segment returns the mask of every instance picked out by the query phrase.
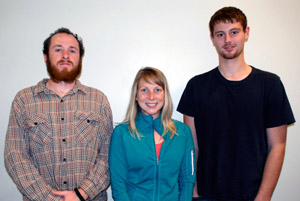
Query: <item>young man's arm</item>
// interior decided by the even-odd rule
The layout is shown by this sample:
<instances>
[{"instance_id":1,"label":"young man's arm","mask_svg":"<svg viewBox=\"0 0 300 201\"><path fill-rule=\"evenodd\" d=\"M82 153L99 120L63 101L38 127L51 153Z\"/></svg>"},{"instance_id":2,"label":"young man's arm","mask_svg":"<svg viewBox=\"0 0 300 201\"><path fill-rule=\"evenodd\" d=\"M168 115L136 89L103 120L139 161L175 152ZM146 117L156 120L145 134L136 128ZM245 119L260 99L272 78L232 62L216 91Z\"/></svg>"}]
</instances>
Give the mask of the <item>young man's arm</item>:
<instances>
[{"instance_id":1,"label":"young man's arm","mask_svg":"<svg viewBox=\"0 0 300 201\"><path fill-rule=\"evenodd\" d=\"M287 126L288 125L284 125L276 127L267 129L267 134L269 151L266 162L264 170L262 182L257 195L255 201L270 201L278 180L280 175L285 153L286 142Z\"/></svg>"},{"instance_id":2,"label":"young man's arm","mask_svg":"<svg viewBox=\"0 0 300 201\"><path fill-rule=\"evenodd\" d=\"M109 166L108 162L110 142L113 129L113 121L112 112L108 101L105 96L103 99L103 107L101 110L100 119L101 117L101 125L98 133L100 137L100 144L98 148L98 155L95 162L93 167L89 169L88 175L86 179L82 181L78 188L81 195L84 197L88 196L92 200L101 192L105 191L109 187L110 181Z\"/></svg>"},{"instance_id":3,"label":"young man's arm","mask_svg":"<svg viewBox=\"0 0 300 201\"><path fill-rule=\"evenodd\" d=\"M197 162L199 149L198 148L198 144L196 132L194 121L194 117L188 116L189 115L184 115L183 117L184 119L184 123L187 124L190 128L192 133L195 149L195 170L197 170ZM197 179L196 179L194 188L193 197L199 197L197 190Z\"/></svg>"},{"instance_id":4,"label":"young man's arm","mask_svg":"<svg viewBox=\"0 0 300 201\"><path fill-rule=\"evenodd\" d=\"M38 120L38 124L35 120L29 118L22 114L22 111L25 111L24 102L20 97L19 93L14 100L11 108L9 122L5 141L4 160L6 169L9 174L13 180L24 197L25 197L29 200L34 200L38 201L51 200L51 201L60 200L60 196L56 196L51 193L52 188L45 180L40 174L38 169L35 165L32 159L33 152L29 149L30 145L29 130L38 130L39 124L43 124L46 122L39 122L42 120ZM46 136L45 132L40 132L41 138ZM43 119L40 116L39 119Z\"/></svg>"}]
</instances>

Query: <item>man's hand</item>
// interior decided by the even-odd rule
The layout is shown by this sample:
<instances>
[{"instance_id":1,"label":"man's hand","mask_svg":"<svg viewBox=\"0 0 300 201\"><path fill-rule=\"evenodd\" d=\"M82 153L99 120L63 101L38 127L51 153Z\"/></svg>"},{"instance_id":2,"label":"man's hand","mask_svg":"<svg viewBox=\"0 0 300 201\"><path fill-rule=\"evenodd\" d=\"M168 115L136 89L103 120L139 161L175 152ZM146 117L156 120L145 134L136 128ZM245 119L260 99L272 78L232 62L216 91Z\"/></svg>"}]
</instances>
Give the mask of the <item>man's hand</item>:
<instances>
[{"instance_id":1,"label":"man's hand","mask_svg":"<svg viewBox=\"0 0 300 201\"><path fill-rule=\"evenodd\" d=\"M51 190L52 194L59 196L61 196L61 197L60 201L80 201L80 199L79 199L74 191L60 191L52 190L52 192Z\"/></svg>"}]
</instances>

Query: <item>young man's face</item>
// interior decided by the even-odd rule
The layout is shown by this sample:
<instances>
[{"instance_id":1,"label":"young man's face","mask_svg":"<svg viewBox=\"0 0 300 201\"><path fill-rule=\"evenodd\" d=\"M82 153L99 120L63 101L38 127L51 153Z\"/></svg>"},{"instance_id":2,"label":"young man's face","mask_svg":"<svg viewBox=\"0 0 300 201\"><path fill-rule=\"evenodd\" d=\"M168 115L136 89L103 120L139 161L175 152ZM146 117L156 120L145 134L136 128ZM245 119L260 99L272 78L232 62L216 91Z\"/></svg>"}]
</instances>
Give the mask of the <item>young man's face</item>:
<instances>
[{"instance_id":1,"label":"young man's face","mask_svg":"<svg viewBox=\"0 0 300 201\"><path fill-rule=\"evenodd\" d=\"M243 55L244 48L244 44L247 40L249 36L249 27L247 27L245 31L244 31L242 26L240 22L231 23L231 22L226 23L222 22L215 24L214 29L214 31L211 36L211 39L217 51L218 55L224 59L233 59L238 58L238 57Z\"/></svg>"},{"instance_id":2,"label":"young man's face","mask_svg":"<svg viewBox=\"0 0 300 201\"><path fill-rule=\"evenodd\" d=\"M81 71L81 62L79 50L79 45L76 39L70 34L63 33L59 33L54 35L51 39L49 49L49 55L44 55L44 57L47 67L48 72L52 80L56 82L62 81L67 82L73 82L77 78Z\"/></svg>"}]
</instances>

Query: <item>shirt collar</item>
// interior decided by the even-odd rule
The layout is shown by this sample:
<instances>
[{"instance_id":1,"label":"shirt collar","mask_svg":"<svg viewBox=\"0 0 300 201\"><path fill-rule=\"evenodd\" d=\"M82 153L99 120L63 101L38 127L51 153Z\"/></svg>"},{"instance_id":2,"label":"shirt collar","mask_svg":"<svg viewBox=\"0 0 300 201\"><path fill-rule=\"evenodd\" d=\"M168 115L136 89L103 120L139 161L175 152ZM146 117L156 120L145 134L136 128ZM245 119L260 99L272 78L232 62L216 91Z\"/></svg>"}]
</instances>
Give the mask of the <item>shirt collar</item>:
<instances>
[{"instance_id":1,"label":"shirt collar","mask_svg":"<svg viewBox=\"0 0 300 201\"><path fill-rule=\"evenodd\" d=\"M42 80L36 85L36 86L34 90L34 96L38 94L43 92L44 93L49 94L47 95L52 94L54 93L52 92L47 88L46 84L49 80L50 79L46 78ZM83 92L85 94L87 93L87 89L84 85L83 86L79 80L76 80L75 82L75 86L67 93L70 94L79 92Z\"/></svg>"}]
</instances>

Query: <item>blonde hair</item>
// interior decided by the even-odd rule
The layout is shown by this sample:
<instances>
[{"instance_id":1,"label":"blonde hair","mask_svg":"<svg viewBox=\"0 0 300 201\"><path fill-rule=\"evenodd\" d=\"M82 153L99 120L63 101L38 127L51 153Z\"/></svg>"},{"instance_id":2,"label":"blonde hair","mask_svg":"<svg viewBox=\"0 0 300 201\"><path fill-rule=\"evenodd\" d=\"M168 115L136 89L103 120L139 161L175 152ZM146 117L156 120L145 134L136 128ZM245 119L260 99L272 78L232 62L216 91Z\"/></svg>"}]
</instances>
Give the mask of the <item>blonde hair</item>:
<instances>
[{"instance_id":1,"label":"blonde hair","mask_svg":"<svg viewBox=\"0 0 300 201\"><path fill-rule=\"evenodd\" d=\"M130 133L133 137L137 136L139 138L143 136L138 132L136 125L136 118L139 111L139 106L136 99L138 88L139 81L142 79L149 83L153 82L163 88L164 92L165 99L164 104L161 110L161 122L163 126L164 130L163 135L170 131L170 138L172 138L176 132L176 127L171 119L173 108L172 100L170 94L168 84L166 78L163 73L159 70L155 68L151 67L146 67L139 70L134 80L132 87L130 99L125 119L122 123L128 123Z\"/></svg>"}]
</instances>

